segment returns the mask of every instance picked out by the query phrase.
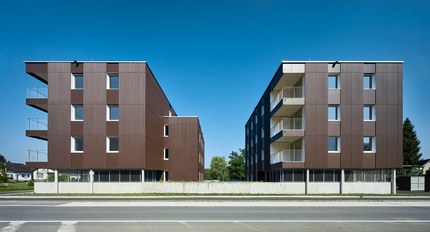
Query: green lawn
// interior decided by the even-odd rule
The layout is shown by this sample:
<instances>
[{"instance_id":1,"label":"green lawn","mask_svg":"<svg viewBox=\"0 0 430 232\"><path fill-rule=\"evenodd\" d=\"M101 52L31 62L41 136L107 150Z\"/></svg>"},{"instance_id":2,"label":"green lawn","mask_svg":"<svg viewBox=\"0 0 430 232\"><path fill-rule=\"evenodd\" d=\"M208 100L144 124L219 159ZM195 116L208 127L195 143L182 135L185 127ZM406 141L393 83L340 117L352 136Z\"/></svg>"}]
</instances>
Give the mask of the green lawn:
<instances>
[{"instance_id":1,"label":"green lawn","mask_svg":"<svg viewBox=\"0 0 430 232\"><path fill-rule=\"evenodd\" d=\"M7 191L13 191L28 190L32 190L35 188L32 186L28 186L27 182L18 182L16 183L0 183L0 192Z\"/></svg>"}]
</instances>

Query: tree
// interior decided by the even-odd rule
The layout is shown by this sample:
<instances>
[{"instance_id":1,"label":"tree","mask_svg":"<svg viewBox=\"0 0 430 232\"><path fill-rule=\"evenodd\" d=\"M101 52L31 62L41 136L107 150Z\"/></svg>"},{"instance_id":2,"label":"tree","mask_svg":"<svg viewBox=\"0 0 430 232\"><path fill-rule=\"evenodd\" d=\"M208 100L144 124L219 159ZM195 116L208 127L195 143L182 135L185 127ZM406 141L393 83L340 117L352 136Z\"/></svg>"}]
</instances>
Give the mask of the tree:
<instances>
[{"instance_id":1,"label":"tree","mask_svg":"<svg viewBox=\"0 0 430 232\"><path fill-rule=\"evenodd\" d=\"M229 163L228 161L229 167L228 165L229 176L231 180L245 180L245 153L246 153L245 149L239 149L240 154L234 151L231 152L229 156Z\"/></svg>"},{"instance_id":2,"label":"tree","mask_svg":"<svg viewBox=\"0 0 430 232\"><path fill-rule=\"evenodd\" d=\"M6 165L7 161L5 157L1 154L0 155L0 170L1 174L0 178L0 182L7 182L8 179L6 173Z\"/></svg>"},{"instance_id":3,"label":"tree","mask_svg":"<svg viewBox=\"0 0 430 232\"><path fill-rule=\"evenodd\" d=\"M211 174L210 169L204 169L204 179L207 180L211 180L212 178L211 179Z\"/></svg>"},{"instance_id":4,"label":"tree","mask_svg":"<svg viewBox=\"0 0 430 232\"><path fill-rule=\"evenodd\" d=\"M422 155L420 152L420 142L414 129L414 126L409 119L410 118L406 118L403 125L403 164L406 165L412 165L417 163Z\"/></svg>"},{"instance_id":5,"label":"tree","mask_svg":"<svg viewBox=\"0 0 430 232\"><path fill-rule=\"evenodd\" d=\"M212 178L212 179L217 180L223 181L227 179L228 179L227 161L226 161L225 157L216 156L212 158L210 166L210 174Z\"/></svg>"}]
</instances>

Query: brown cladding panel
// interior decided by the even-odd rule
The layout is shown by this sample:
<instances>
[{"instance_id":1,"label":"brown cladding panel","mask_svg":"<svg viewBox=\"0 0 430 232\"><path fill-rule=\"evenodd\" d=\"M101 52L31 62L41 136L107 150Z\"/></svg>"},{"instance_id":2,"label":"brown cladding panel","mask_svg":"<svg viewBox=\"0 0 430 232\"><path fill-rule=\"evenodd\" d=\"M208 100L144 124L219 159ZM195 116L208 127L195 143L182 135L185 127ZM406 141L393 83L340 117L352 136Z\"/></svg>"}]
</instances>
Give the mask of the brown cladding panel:
<instances>
[{"instance_id":1,"label":"brown cladding panel","mask_svg":"<svg viewBox=\"0 0 430 232\"><path fill-rule=\"evenodd\" d=\"M106 124L106 135L109 136L118 136L119 134L119 122L117 121L107 121Z\"/></svg>"},{"instance_id":2,"label":"brown cladding panel","mask_svg":"<svg viewBox=\"0 0 430 232\"><path fill-rule=\"evenodd\" d=\"M70 136L71 130L70 122L71 116L71 106L69 105L49 105L48 108L49 113L48 122L48 137L49 135L48 141L49 139L50 141L51 137L59 136Z\"/></svg>"},{"instance_id":3,"label":"brown cladding panel","mask_svg":"<svg viewBox=\"0 0 430 232\"><path fill-rule=\"evenodd\" d=\"M119 129L119 135L130 136L145 136L145 105L125 104L120 104Z\"/></svg>"},{"instance_id":4,"label":"brown cladding panel","mask_svg":"<svg viewBox=\"0 0 430 232\"><path fill-rule=\"evenodd\" d=\"M377 66L373 63L367 63L369 64L364 64L364 73L369 74L375 73L376 67Z\"/></svg>"},{"instance_id":5,"label":"brown cladding panel","mask_svg":"<svg viewBox=\"0 0 430 232\"><path fill-rule=\"evenodd\" d=\"M326 72L323 73L315 73L313 78L312 81L314 81L314 86L316 86L315 91L313 92L315 99L315 103L317 104L321 104L328 105L328 73ZM327 69L327 67L325 64L325 69ZM327 88L323 88L326 87L327 87Z\"/></svg>"},{"instance_id":6,"label":"brown cladding panel","mask_svg":"<svg viewBox=\"0 0 430 232\"><path fill-rule=\"evenodd\" d=\"M376 90L376 104L379 105L383 105L387 104L387 88L386 84L388 80L388 74L386 73L377 73L375 74Z\"/></svg>"},{"instance_id":7,"label":"brown cladding panel","mask_svg":"<svg viewBox=\"0 0 430 232\"><path fill-rule=\"evenodd\" d=\"M352 167L355 168L362 168L363 162L363 137L361 136L351 136L351 159Z\"/></svg>"},{"instance_id":8,"label":"brown cladding panel","mask_svg":"<svg viewBox=\"0 0 430 232\"><path fill-rule=\"evenodd\" d=\"M306 168L312 168L317 167L317 146L317 137L312 135L308 136L306 136L305 141L305 164Z\"/></svg>"},{"instance_id":9,"label":"brown cladding panel","mask_svg":"<svg viewBox=\"0 0 430 232\"><path fill-rule=\"evenodd\" d=\"M84 160L83 162L84 155L82 154L71 154L71 161L70 168L74 168L79 169L83 167L84 165Z\"/></svg>"},{"instance_id":10,"label":"brown cladding panel","mask_svg":"<svg viewBox=\"0 0 430 232\"><path fill-rule=\"evenodd\" d=\"M315 104L315 95L314 93L316 90L314 78L315 74L313 73L306 73L304 78L305 82L304 81L305 89L305 99L306 105L310 105Z\"/></svg>"},{"instance_id":11,"label":"brown cladding panel","mask_svg":"<svg viewBox=\"0 0 430 232\"><path fill-rule=\"evenodd\" d=\"M341 134L341 122L339 121L329 121L328 124L328 136L340 136Z\"/></svg>"},{"instance_id":12,"label":"brown cladding panel","mask_svg":"<svg viewBox=\"0 0 430 232\"><path fill-rule=\"evenodd\" d=\"M48 71L48 63L43 63L45 62L40 63L40 62L35 63L27 62L26 65L26 72L29 73L47 73Z\"/></svg>"},{"instance_id":13,"label":"brown cladding panel","mask_svg":"<svg viewBox=\"0 0 430 232\"><path fill-rule=\"evenodd\" d=\"M351 129L351 134L354 135L363 135L363 105L351 105L351 125L350 123Z\"/></svg>"},{"instance_id":14,"label":"brown cladding panel","mask_svg":"<svg viewBox=\"0 0 430 232\"><path fill-rule=\"evenodd\" d=\"M316 163L317 163L316 167L321 168L326 168L328 164L328 140L327 136L316 136Z\"/></svg>"},{"instance_id":15,"label":"brown cladding panel","mask_svg":"<svg viewBox=\"0 0 430 232\"><path fill-rule=\"evenodd\" d=\"M364 121L363 124L363 136L375 136L376 134L375 130L376 126L376 122L374 121Z\"/></svg>"},{"instance_id":16,"label":"brown cladding panel","mask_svg":"<svg viewBox=\"0 0 430 232\"><path fill-rule=\"evenodd\" d=\"M145 78L144 73L120 73L121 78L119 79L120 83L119 92L119 100L120 104L133 104L140 105L145 104Z\"/></svg>"},{"instance_id":17,"label":"brown cladding panel","mask_svg":"<svg viewBox=\"0 0 430 232\"><path fill-rule=\"evenodd\" d=\"M387 112L387 106L385 105L376 105L375 109L376 111L376 135L385 136L387 135L387 121L388 117Z\"/></svg>"},{"instance_id":18,"label":"brown cladding panel","mask_svg":"<svg viewBox=\"0 0 430 232\"><path fill-rule=\"evenodd\" d=\"M71 90L71 104L83 104L83 90Z\"/></svg>"},{"instance_id":19,"label":"brown cladding panel","mask_svg":"<svg viewBox=\"0 0 430 232\"><path fill-rule=\"evenodd\" d=\"M120 168L118 169L124 168L119 165L119 155L117 154L107 154L106 157L106 163L107 167L112 168Z\"/></svg>"},{"instance_id":20,"label":"brown cladding panel","mask_svg":"<svg viewBox=\"0 0 430 232\"><path fill-rule=\"evenodd\" d=\"M70 69L71 73L78 74L79 74L83 73L84 69L83 71L84 64L82 63L71 63L70 65Z\"/></svg>"},{"instance_id":21,"label":"brown cladding panel","mask_svg":"<svg viewBox=\"0 0 430 232\"><path fill-rule=\"evenodd\" d=\"M363 90L363 104L374 104L376 103L375 96L375 90Z\"/></svg>"},{"instance_id":22,"label":"brown cladding panel","mask_svg":"<svg viewBox=\"0 0 430 232\"><path fill-rule=\"evenodd\" d=\"M90 136L86 135L88 136L84 136L84 163L86 167L97 168L106 168L106 137L104 136Z\"/></svg>"},{"instance_id":23,"label":"brown cladding panel","mask_svg":"<svg viewBox=\"0 0 430 232\"><path fill-rule=\"evenodd\" d=\"M350 136L342 136L341 139L341 167L344 168L352 168L352 137Z\"/></svg>"},{"instance_id":24,"label":"brown cladding panel","mask_svg":"<svg viewBox=\"0 0 430 232\"><path fill-rule=\"evenodd\" d=\"M341 104L351 104L352 102L352 90L351 92L352 86L352 74L350 73L342 73L340 82L341 84Z\"/></svg>"},{"instance_id":25,"label":"brown cladding panel","mask_svg":"<svg viewBox=\"0 0 430 232\"><path fill-rule=\"evenodd\" d=\"M398 122L400 121L398 118L398 109L397 105L388 105L386 106L387 110L386 118L387 126L387 135L391 136L396 135L398 135L399 129L398 127L400 126Z\"/></svg>"},{"instance_id":26,"label":"brown cladding panel","mask_svg":"<svg viewBox=\"0 0 430 232\"><path fill-rule=\"evenodd\" d=\"M317 133L317 106L313 105L306 105L305 108L305 135L307 136L312 135L316 135Z\"/></svg>"},{"instance_id":27,"label":"brown cladding panel","mask_svg":"<svg viewBox=\"0 0 430 232\"><path fill-rule=\"evenodd\" d=\"M375 160L376 164L376 168L386 168L387 166L387 137L385 136L377 136L376 139L376 156Z\"/></svg>"},{"instance_id":28,"label":"brown cladding panel","mask_svg":"<svg viewBox=\"0 0 430 232\"><path fill-rule=\"evenodd\" d=\"M107 63L106 66L107 73L119 73L119 63Z\"/></svg>"},{"instance_id":29,"label":"brown cladding panel","mask_svg":"<svg viewBox=\"0 0 430 232\"><path fill-rule=\"evenodd\" d=\"M141 136L132 136L120 135L119 140L119 147L120 151L119 156L119 166L122 167L138 168L145 167L145 158L144 160L145 154L145 137ZM146 154L151 154L150 152ZM151 153L154 154L156 153Z\"/></svg>"},{"instance_id":30,"label":"brown cladding panel","mask_svg":"<svg viewBox=\"0 0 430 232\"><path fill-rule=\"evenodd\" d=\"M88 104L92 105L96 104L100 105L101 104L106 104L106 80L105 73L97 73L85 72L84 75L84 104Z\"/></svg>"},{"instance_id":31,"label":"brown cladding panel","mask_svg":"<svg viewBox=\"0 0 430 232\"><path fill-rule=\"evenodd\" d=\"M53 136L49 138L48 147L48 158L49 168L66 168L70 167L71 161L70 155L71 147L71 137L69 136L63 136L57 135L59 136Z\"/></svg>"},{"instance_id":32,"label":"brown cladding panel","mask_svg":"<svg viewBox=\"0 0 430 232\"><path fill-rule=\"evenodd\" d=\"M363 157L363 166L361 166L365 169L374 169L376 167L375 164L376 155L374 154L364 154Z\"/></svg>"},{"instance_id":33,"label":"brown cladding panel","mask_svg":"<svg viewBox=\"0 0 430 232\"><path fill-rule=\"evenodd\" d=\"M64 93L62 92L67 92L67 90L61 90L60 87L60 75L58 72L54 73L51 72L49 73L48 74L49 83L48 88L48 104L59 104L60 94ZM51 64L48 65L51 66Z\"/></svg>"},{"instance_id":34,"label":"brown cladding panel","mask_svg":"<svg viewBox=\"0 0 430 232\"><path fill-rule=\"evenodd\" d=\"M317 112L316 113L316 134L318 135L322 135L327 136L328 132L328 107L327 102L326 104L320 105L316 105Z\"/></svg>"},{"instance_id":35,"label":"brown cladding panel","mask_svg":"<svg viewBox=\"0 0 430 232\"><path fill-rule=\"evenodd\" d=\"M106 93L106 98L107 104L119 104L119 91L117 90L107 90Z\"/></svg>"},{"instance_id":36,"label":"brown cladding panel","mask_svg":"<svg viewBox=\"0 0 430 232\"><path fill-rule=\"evenodd\" d=\"M400 148L399 141L397 136L387 136L387 163L388 167L395 167L400 168L401 166L398 162L398 157L402 155L402 153L399 148Z\"/></svg>"},{"instance_id":37,"label":"brown cladding panel","mask_svg":"<svg viewBox=\"0 0 430 232\"><path fill-rule=\"evenodd\" d=\"M83 121L72 121L71 124L71 136L83 136Z\"/></svg>"},{"instance_id":38,"label":"brown cladding panel","mask_svg":"<svg viewBox=\"0 0 430 232\"><path fill-rule=\"evenodd\" d=\"M104 105L86 105L85 103L84 108L84 135L87 136L105 136L106 134L106 106Z\"/></svg>"},{"instance_id":39,"label":"brown cladding panel","mask_svg":"<svg viewBox=\"0 0 430 232\"><path fill-rule=\"evenodd\" d=\"M328 158L327 162L328 160L327 168L337 169L341 167L341 163L340 162L341 158L341 154L331 153L328 154Z\"/></svg>"},{"instance_id":40,"label":"brown cladding panel","mask_svg":"<svg viewBox=\"0 0 430 232\"><path fill-rule=\"evenodd\" d=\"M362 105L363 103L363 74L361 73L352 73L351 76L351 85L352 83L351 89L348 90L348 89L345 91L351 91L352 96L351 103L353 104L357 104Z\"/></svg>"},{"instance_id":41,"label":"brown cladding panel","mask_svg":"<svg viewBox=\"0 0 430 232\"><path fill-rule=\"evenodd\" d=\"M339 89L329 89L328 92L328 104L340 104L341 102L341 93L340 95L341 90Z\"/></svg>"},{"instance_id":42,"label":"brown cladding panel","mask_svg":"<svg viewBox=\"0 0 430 232\"><path fill-rule=\"evenodd\" d=\"M387 76L387 80L385 84L387 87L387 104L398 104L399 84L399 83L398 79L400 78L398 74L399 73L388 73Z\"/></svg>"},{"instance_id":43,"label":"brown cladding panel","mask_svg":"<svg viewBox=\"0 0 430 232\"><path fill-rule=\"evenodd\" d=\"M341 105L340 109L341 117L341 134L342 136L351 135L352 133L352 107L353 106L344 104L345 105Z\"/></svg>"}]
</instances>

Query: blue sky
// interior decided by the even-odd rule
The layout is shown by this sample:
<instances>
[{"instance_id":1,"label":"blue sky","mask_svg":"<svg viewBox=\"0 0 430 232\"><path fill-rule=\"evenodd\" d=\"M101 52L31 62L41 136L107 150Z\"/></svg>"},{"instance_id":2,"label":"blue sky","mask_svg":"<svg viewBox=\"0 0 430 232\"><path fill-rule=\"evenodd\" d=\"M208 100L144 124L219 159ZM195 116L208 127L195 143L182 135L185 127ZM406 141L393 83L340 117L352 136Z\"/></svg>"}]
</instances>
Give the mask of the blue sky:
<instances>
[{"instance_id":1,"label":"blue sky","mask_svg":"<svg viewBox=\"0 0 430 232\"><path fill-rule=\"evenodd\" d=\"M430 80L430 1L285 1L266 0L256 1L91 1L7 1L0 3L0 64L2 87L0 94L0 153L5 155L7 159L16 162L26 162L28 149L46 149L46 143L25 137L26 118L46 117L45 114L25 105L26 87L43 86L40 82L25 74L24 60L146 60L179 115L199 115L206 142L206 166L208 167L212 156L219 155L227 156L233 150L244 147L244 125L282 60L404 60L404 117L409 117L415 125L425 158L430 158L430 133L428 121L429 116Z\"/></svg>"}]
</instances>

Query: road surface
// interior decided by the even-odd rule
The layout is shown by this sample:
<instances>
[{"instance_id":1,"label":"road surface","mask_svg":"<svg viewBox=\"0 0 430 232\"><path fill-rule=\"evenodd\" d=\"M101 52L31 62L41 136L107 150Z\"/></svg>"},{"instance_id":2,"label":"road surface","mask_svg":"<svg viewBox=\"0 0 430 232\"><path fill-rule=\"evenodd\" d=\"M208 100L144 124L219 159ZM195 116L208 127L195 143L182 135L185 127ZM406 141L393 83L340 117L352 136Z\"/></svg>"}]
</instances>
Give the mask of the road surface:
<instances>
[{"instance_id":1,"label":"road surface","mask_svg":"<svg viewBox=\"0 0 430 232\"><path fill-rule=\"evenodd\" d=\"M71 232L80 231L172 231L176 232L187 231L233 231L237 232L246 231L378 231L430 231L430 201L411 202L399 201L375 201L371 202L361 201L335 201L331 202L311 201L303 202L299 201L267 202L250 201L236 202L223 201L217 202L170 202L156 201L150 202L114 201L14 201L0 201L0 232L43 231Z\"/></svg>"}]
</instances>

